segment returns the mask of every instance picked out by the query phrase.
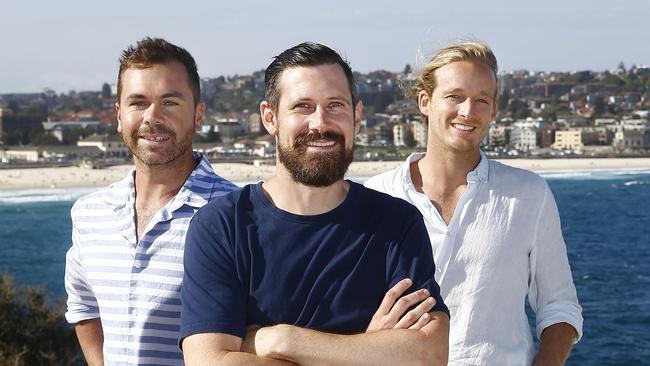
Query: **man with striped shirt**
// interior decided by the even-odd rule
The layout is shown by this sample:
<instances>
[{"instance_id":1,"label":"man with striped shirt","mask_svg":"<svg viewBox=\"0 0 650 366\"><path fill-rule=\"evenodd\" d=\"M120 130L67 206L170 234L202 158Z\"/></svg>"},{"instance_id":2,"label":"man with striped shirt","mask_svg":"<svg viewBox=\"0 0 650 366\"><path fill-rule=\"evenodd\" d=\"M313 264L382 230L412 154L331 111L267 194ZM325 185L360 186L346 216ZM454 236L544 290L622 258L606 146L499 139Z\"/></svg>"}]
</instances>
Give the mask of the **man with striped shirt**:
<instances>
[{"instance_id":1,"label":"man with striped shirt","mask_svg":"<svg viewBox=\"0 0 650 366\"><path fill-rule=\"evenodd\" d=\"M177 344L180 320L180 287L183 276L183 256L185 236L191 218L197 210L208 202L236 188L233 184L216 175L206 157L192 150L192 138L204 119L205 104L200 101L200 85L195 61L187 51L161 39L145 38L123 52L120 61L116 107L119 131L125 143L133 154L135 167L126 178L106 188L79 199L72 208L73 244L67 254L65 284L68 295L66 319L74 325L88 365L182 365L183 359Z\"/></svg>"}]
</instances>

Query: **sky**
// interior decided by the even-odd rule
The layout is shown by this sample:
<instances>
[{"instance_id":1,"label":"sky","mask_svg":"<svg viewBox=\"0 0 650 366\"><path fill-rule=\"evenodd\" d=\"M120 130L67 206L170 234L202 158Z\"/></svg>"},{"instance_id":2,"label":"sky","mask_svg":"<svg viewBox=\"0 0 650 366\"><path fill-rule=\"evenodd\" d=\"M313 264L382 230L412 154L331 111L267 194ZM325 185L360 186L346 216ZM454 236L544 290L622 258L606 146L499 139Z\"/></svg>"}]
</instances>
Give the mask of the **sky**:
<instances>
[{"instance_id":1,"label":"sky","mask_svg":"<svg viewBox=\"0 0 650 366\"><path fill-rule=\"evenodd\" d=\"M470 38L487 42L495 52L501 70L569 71L614 69L621 61L628 65L650 65L650 28L647 20L650 13L650 0L556 0L534 1L509 0L475 1L406 0L314 1L284 0L266 1L239 0L235 1L213 0L119 0L98 2L85 0L36 1L23 0L4 3L0 12L0 93L21 93L40 92L49 87L59 93L72 91L99 90L104 82L115 84L121 50L145 36L162 37L189 50L196 59L201 77L216 77L220 75L248 74L265 68L273 57L283 50L306 40L323 43L339 51L356 71L367 72L377 70L402 71L406 64L418 67L435 51L450 43Z\"/></svg>"}]
</instances>

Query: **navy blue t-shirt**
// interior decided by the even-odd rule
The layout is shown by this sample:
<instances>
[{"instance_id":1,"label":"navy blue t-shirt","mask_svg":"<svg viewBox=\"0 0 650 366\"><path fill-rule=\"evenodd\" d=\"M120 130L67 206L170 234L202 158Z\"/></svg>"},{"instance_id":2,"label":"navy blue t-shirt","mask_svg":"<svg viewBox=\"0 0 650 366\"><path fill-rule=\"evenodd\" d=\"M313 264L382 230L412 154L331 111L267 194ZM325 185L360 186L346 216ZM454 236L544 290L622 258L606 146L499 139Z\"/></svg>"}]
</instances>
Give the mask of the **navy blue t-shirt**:
<instances>
[{"instance_id":1,"label":"navy blue t-shirt","mask_svg":"<svg viewBox=\"0 0 650 366\"><path fill-rule=\"evenodd\" d=\"M442 299L434 275L435 270L429 238L421 215L416 208L404 201L350 182L350 189L345 199L338 207L324 214L304 216L289 213L275 207L264 194L261 183L247 186L211 202L200 209L192 219L186 238L184 261L185 273L182 287L181 338L198 333L224 333L244 338L247 325L290 324L332 333L349 334L365 331L387 290L399 281L408 277L415 281L410 291L426 287L438 302L433 310L449 313Z\"/></svg>"}]
</instances>

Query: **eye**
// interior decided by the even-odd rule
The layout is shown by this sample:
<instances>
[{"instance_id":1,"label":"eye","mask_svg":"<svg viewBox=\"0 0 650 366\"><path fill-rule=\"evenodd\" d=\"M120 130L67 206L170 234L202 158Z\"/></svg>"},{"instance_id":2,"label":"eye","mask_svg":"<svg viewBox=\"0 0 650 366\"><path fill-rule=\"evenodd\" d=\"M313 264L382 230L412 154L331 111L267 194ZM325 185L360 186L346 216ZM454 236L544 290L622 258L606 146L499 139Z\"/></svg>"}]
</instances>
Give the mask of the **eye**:
<instances>
[{"instance_id":1,"label":"eye","mask_svg":"<svg viewBox=\"0 0 650 366\"><path fill-rule=\"evenodd\" d=\"M327 106L330 108L337 108L342 107L345 105L342 103L337 101L333 101Z\"/></svg>"},{"instance_id":2,"label":"eye","mask_svg":"<svg viewBox=\"0 0 650 366\"><path fill-rule=\"evenodd\" d=\"M175 106L179 104L175 101L171 100L167 100L162 103L166 106Z\"/></svg>"},{"instance_id":3,"label":"eye","mask_svg":"<svg viewBox=\"0 0 650 366\"><path fill-rule=\"evenodd\" d=\"M477 102L484 104L489 104L489 101L487 99L481 98L477 100L479 101Z\"/></svg>"},{"instance_id":4,"label":"eye","mask_svg":"<svg viewBox=\"0 0 650 366\"><path fill-rule=\"evenodd\" d=\"M456 101L461 100L461 97L460 96L455 94L450 94L452 95L448 95L447 94L446 99L454 100Z\"/></svg>"},{"instance_id":5,"label":"eye","mask_svg":"<svg viewBox=\"0 0 650 366\"><path fill-rule=\"evenodd\" d=\"M308 103L303 102L301 103L297 103L294 107L294 109L310 109L311 107L312 106Z\"/></svg>"},{"instance_id":6,"label":"eye","mask_svg":"<svg viewBox=\"0 0 650 366\"><path fill-rule=\"evenodd\" d=\"M138 100L134 100L136 101L131 101L129 104L130 107L139 108L146 108L146 104L144 101Z\"/></svg>"}]
</instances>

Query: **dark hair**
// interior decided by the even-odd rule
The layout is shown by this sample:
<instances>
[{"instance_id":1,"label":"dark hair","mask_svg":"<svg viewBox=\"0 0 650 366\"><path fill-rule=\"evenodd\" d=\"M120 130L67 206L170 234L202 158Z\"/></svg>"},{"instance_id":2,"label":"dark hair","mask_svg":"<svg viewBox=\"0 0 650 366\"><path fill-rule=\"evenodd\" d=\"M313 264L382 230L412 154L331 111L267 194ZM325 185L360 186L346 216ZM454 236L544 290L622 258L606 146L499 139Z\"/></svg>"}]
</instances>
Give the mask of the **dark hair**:
<instances>
[{"instance_id":1,"label":"dark hair","mask_svg":"<svg viewBox=\"0 0 650 366\"><path fill-rule=\"evenodd\" d=\"M284 70L292 67L307 66L316 66L330 64L338 64L342 69L347 79L351 95L353 107L357 103L358 99L353 73L348 63L335 51L328 47L321 44L310 42L305 42L285 50L274 58L265 71L265 98L272 108L277 108L281 93L278 83L278 79Z\"/></svg>"},{"instance_id":2,"label":"dark hair","mask_svg":"<svg viewBox=\"0 0 650 366\"><path fill-rule=\"evenodd\" d=\"M120 66L118 75L117 96L118 103L121 96L121 82L123 73L130 68L137 68L139 69L148 68L156 64L163 64L172 61L177 61L183 64L186 70L195 105L199 103L200 99L200 81L195 60L187 50L170 43L164 39L147 37L130 46L122 52L119 60Z\"/></svg>"}]
</instances>

